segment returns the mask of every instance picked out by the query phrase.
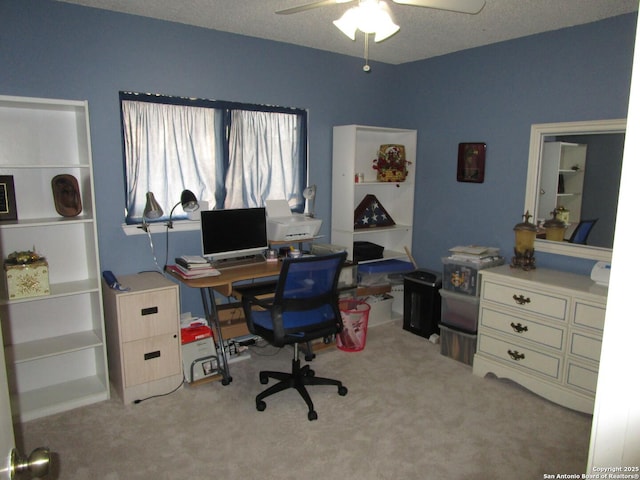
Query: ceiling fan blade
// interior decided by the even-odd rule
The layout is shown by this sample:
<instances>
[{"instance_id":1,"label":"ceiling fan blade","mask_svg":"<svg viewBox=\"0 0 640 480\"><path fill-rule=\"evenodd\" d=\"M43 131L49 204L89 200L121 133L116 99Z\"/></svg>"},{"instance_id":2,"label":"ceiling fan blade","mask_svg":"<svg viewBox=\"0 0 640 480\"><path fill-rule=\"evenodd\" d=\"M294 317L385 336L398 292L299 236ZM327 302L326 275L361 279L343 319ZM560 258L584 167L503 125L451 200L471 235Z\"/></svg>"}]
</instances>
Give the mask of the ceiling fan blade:
<instances>
[{"instance_id":1,"label":"ceiling fan blade","mask_svg":"<svg viewBox=\"0 0 640 480\"><path fill-rule=\"evenodd\" d=\"M276 14L282 14L284 15L293 14L320 7L322 7L342 3L348 3L353 0L322 0L303 5L282 10L276 12Z\"/></svg>"},{"instance_id":2,"label":"ceiling fan blade","mask_svg":"<svg viewBox=\"0 0 640 480\"><path fill-rule=\"evenodd\" d=\"M404 5L408 5L438 9L461 13L476 14L482 10L485 4L485 0L391 0L395 3Z\"/></svg>"}]
</instances>

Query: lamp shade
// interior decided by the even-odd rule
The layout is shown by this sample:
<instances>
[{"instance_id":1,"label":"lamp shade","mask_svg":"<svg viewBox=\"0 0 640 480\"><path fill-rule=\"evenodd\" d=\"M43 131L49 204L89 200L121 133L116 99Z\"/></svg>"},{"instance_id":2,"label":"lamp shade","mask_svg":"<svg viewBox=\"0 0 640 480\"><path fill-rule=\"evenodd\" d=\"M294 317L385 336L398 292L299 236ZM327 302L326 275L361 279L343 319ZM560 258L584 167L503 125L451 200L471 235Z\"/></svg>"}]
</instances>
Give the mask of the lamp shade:
<instances>
[{"instance_id":1,"label":"lamp shade","mask_svg":"<svg viewBox=\"0 0 640 480\"><path fill-rule=\"evenodd\" d=\"M346 11L341 18L332 23L351 39L355 40L356 31L359 30L367 34L375 34L374 41L378 42L382 41L396 33L401 28L392 21L390 10L384 1L372 0L363 0L357 7L353 7Z\"/></svg>"},{"instance_id":2,"label":"lamp shade","mask_svg":"<svg viewBox=\"0 0 640 480\"><path fill-rule=\"evenodd\" d=\"M146 197L146 203L143 214L143 217L147 219L155 219L161 217L164 213L161 207L156 200L153 192L147 192Z\"/></svg>"},{"instance_id":3,"label":"lamp shade","mask_svg":"<svg viewBox=\"0 0 640 480\"><path fill-rule=\"evenodd\" d=\"M192 191L188 190L184 190L181 195L181 200L180 202L184 211L187 212L191 212L195 211L199 209L199 205L196 197Z\"/></svg>"}]
</instances>

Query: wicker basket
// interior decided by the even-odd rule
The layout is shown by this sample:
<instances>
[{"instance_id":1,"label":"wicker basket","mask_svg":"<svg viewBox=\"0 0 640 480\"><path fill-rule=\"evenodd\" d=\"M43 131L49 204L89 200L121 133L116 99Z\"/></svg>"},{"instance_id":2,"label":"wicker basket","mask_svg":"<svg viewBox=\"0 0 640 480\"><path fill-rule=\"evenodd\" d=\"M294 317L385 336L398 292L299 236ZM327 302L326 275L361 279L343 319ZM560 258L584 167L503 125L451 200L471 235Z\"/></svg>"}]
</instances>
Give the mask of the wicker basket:
<instances>
[{"instance_id":1,"label":"wicker basket","mask_svg":"<svg viewBox=\"0 0 640 480\"><path fill-rule=\"evenodd\" d=\"M404 182L406 178L406 174L407 174L406 170L388 169L382 170L377 170L377 181L382 182Z\"/></svg>"}]
</instances>

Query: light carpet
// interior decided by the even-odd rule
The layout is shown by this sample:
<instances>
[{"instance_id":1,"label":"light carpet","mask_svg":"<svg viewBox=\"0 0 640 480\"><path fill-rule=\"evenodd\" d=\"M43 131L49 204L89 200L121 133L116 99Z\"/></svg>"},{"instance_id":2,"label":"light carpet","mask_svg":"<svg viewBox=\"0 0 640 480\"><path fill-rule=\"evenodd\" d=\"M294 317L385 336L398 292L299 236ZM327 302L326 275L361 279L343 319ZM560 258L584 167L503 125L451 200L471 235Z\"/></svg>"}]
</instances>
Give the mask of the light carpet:
<instances>
[{"instance_id":1,"label":"light carpet","mask_svg":"<svg viewBox=\"0 0 640 480\"><path fill-rule=\"evenodd\" d=\"M58 454L58 478L66 480L85 479L241 479L246 480L316 478L329 479L493 479L543 479L545 474L585 473L592 416L568 410L533 394L510 381L472 376L471 367L440 354L440 347L404 330L398 320L369 329L365 350L353 354L333 349L319 353L312 363L317 375L341 379L350 392L342 398L333 387L310 387L319 420L309 422L305 403L293 389L267 399L267 410L256 412L254 396L265 388L258 380L259 369L290 370L291 348L253 347L251 359L231 365L233 380L227 387L218 382L181 388L173 394L132 405L123 405L118 398L16 426L18 442L25 452L44 444Z\"/></svg>"}]
</instances>

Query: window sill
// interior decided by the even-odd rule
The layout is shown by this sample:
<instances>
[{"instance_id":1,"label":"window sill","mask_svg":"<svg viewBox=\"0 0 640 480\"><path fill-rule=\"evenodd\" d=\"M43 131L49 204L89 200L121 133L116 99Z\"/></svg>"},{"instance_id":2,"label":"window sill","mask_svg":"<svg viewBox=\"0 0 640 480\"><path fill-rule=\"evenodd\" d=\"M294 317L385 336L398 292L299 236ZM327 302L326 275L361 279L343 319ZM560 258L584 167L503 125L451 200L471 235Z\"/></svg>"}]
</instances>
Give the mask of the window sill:
<instances>
[{"instance_id":1,"label":"window sill","mask_svg":"<svg viewBox=\"0 0 640 480\"><path fill-rule=\"evenodd\" d=\"M173 229L169 229L169 232L184 231L193 231L200 230L200 220L173 220ZM121 226L124 232L127 236L138 235L145 235L146 233L141 227L141 225L134 225L122 224ZM161 233L165 233L167 230L166 222L161 222L159 223L154 223L149 225L149 230L151 234Z\"/></svg>"}]
</instances>

